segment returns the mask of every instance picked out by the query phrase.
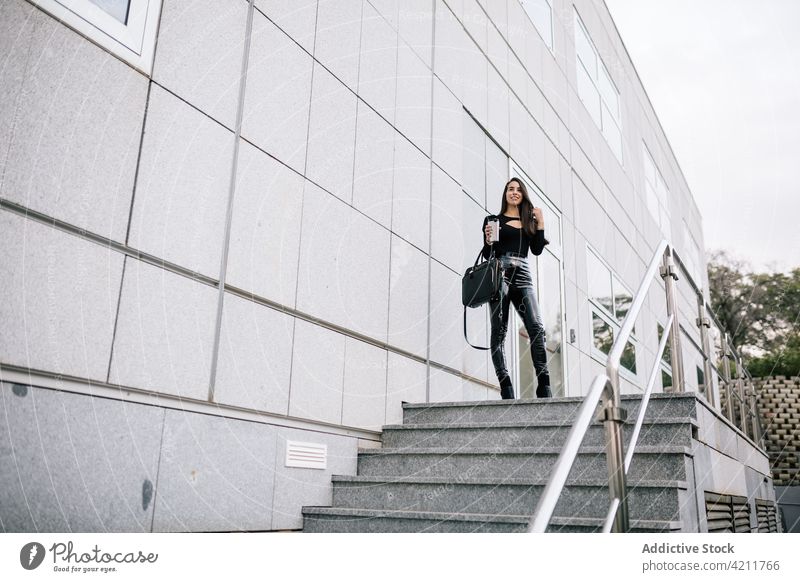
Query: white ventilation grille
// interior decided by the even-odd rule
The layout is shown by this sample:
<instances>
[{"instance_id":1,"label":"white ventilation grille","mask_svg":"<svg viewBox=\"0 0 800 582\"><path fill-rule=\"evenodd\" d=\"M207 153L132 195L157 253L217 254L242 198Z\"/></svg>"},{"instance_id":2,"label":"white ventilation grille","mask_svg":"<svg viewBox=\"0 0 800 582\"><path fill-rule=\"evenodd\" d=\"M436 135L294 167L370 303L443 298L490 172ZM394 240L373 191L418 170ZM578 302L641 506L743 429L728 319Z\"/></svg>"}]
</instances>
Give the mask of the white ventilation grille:
<instances>
[{"instance_id":1,"label":"white ventilation grille","mask_svg":"<svg viewBox=\"0 0 800 582\"><path fill-rule=\"evenodd\" d=\"M314 443L291 441L287 441L286 446L286 450L285 467L294 467L320 469L326 469L327 465L327 445Z\"/></svg>"}]
</instances>

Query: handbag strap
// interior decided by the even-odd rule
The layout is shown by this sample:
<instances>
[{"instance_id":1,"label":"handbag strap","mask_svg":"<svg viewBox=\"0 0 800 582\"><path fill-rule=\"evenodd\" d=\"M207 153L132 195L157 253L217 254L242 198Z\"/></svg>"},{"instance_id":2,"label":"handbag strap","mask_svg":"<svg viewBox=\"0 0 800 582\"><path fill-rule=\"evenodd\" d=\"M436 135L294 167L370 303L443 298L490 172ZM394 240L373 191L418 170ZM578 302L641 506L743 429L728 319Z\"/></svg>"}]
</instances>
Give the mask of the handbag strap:
<instances>
[{"instance_id":1,"label":"handbag strap","mask_svg":"<svg viewBox=\"0 0 800 582\"><path fill-rule=\"evenodd\" d=\"M468 337L467 328L467 305L464 306L463 321L463 330L465 339L470 346L476 349L483 350L488 350L492 349L491 346L487 347L477 346L471 343ZM503 295L504 287L502 279L502 272L501 274L501 279L499 289L500 298L499 305L501 322L502 321L503 311ZM481 249L475 262L475 265L477 265L482 255L483 250ZM494 257L495 250L493 245L491 245L491 250L490 257ZM491 308L491 301L486 304Z\"/></svg>"},{"instance_id":2,"label":"handbag strap","mask_svg":"<svg viewBox=\"0 0 800 582\"><path fill-rule=\"evenodd\" d=\"M464 335L465 339L470 346L476 349L483 350L490 350L491 346L487 347L477 346L471 343L468 337L467 330L467 308L465 305L464 308L463 322L464 328Z\"/></svg>"}]
</instances>

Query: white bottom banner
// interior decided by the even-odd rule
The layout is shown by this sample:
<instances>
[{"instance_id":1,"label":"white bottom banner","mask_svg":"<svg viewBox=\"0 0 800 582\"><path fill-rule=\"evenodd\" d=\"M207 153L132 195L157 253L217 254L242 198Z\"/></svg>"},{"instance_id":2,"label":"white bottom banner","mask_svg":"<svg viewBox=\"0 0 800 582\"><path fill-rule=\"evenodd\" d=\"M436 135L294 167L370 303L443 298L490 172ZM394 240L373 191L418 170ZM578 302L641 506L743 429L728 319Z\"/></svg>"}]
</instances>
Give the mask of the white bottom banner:
<instances>
[{"instance_id":1,"label":"white bottom banner","mask_svg":"<svg viewBox=\"0 0 800 582\"><path fill-rule=\"evenodd\" d=\"M389 580L454 580L499 581L530 580L551 576L587 577L604 580L670 580L680 576L695 580L800 580L800 537L793 534L607 534L305 534L301 533L157 534L20 534L0 534L0 580L105 580L117 582L129 580L267 580L291 576L306 580L334 581Z\"/></svg>"}]
</instances>

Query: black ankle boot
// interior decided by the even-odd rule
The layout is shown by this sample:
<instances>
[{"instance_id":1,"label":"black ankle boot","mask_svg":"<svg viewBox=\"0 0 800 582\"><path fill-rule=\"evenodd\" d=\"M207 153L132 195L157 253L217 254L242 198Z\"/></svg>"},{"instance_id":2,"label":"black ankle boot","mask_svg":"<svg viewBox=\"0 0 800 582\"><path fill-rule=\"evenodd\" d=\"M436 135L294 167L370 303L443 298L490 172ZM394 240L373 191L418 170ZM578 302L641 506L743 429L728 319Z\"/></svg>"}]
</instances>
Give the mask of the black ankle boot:
<instances>
[{"instance_id":1,"label":"black ankle boot","mask_svg":"<svg viewBox=\"0 0 800 582\"><path fill-rule=\"evenodd\" d=\"M500 381L501 389L501 399L515 399L514 394L512 382L510 377L506 376Z\"/></svg>"},{"instance_id":2,"label":"black ankle boot","mask_svg":"<svg viewBox=\"0 0 800 582\"><path fill-rule=\"evenodd\" d=\"M551 398L552 396L550 386L550 382L549 373L544 373L537 376L538 382L536 393L537 398Z\"/></svg>"}]
</instances>

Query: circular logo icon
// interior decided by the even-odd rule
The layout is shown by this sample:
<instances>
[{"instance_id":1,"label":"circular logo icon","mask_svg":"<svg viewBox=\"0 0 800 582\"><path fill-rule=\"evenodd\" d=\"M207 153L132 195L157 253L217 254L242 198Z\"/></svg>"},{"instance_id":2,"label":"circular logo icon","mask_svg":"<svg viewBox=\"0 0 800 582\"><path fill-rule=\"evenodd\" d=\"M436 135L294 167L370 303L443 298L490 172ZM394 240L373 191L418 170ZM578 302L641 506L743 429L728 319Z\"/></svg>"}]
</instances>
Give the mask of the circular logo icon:
<instances>
[{"instance_id":1,"label":"circular logo icon","mask_svg":"<svg viewBox=\"0 0 800 582\"><path fill-rule=\"evenodd\" d=\"M20 552L20 562L23 568L27 570L33 570L40 566L45 557L45 549L43 545L37 542L30 542L23 546Z\"/></svg>"}]
</instances>

